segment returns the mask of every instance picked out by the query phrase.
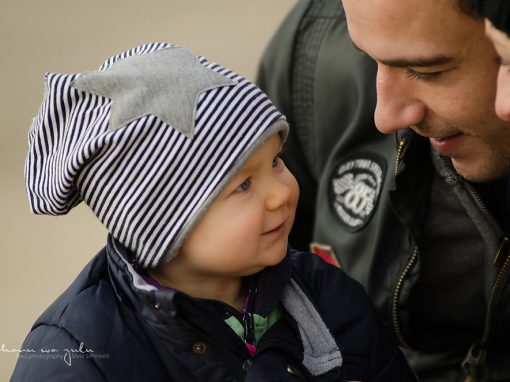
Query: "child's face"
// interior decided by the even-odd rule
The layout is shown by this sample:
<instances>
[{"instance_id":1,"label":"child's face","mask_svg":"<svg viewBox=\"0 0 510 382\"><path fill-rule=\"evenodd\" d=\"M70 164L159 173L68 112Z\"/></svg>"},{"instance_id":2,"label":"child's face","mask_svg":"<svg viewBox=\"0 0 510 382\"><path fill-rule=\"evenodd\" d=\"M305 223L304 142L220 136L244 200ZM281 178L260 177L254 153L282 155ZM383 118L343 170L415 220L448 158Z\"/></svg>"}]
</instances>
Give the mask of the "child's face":
<instances>
[{"instance_id":1,"label":"child's face","mask_svg":"<svg viewBox=\"0 0 510 382\"><path fill-rule=\"evenodd\" d=\"M487 36L493 43L496 51L501 60L501 64L499 69L496 96L495 107L497 115L502 119L506 121L510 121L510 73L509 69L510 65L510 37L502 31L496 28L486 19L485 31Z\"/></svg>"},{"instance_id":2,"label":"child's face","mask_svg":"<svg viewBox=\"0 0 510 382\"><path fill-rule=\"evenodd\" d=\"M184 242L179 254L170 262L169 267L178 265L181 271L200 276L220 276L235 277L253 274L268 266L278 264L286 255L288 236L294 220L299 193L297 182L278 155L281 150L281 137L276 133L254 153L213 203L203 217Z\"/></svg>"}]
</instances>

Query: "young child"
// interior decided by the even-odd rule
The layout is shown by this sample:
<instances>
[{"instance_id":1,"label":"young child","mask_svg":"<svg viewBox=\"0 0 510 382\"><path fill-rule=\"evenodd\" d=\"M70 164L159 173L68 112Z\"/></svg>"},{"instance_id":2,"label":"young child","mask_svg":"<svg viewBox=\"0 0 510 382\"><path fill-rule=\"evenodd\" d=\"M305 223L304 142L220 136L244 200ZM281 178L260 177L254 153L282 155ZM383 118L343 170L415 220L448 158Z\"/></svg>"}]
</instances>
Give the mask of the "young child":
<instances>
[{"instance_id":1,"label":"young child","mask_svg":"<svg viewBox=\"0 0 510 382\"><path fill-rule=\"evenodd\" d=\"M161 43L141 46L109 59L98 71L74 75L46 74L46 96L29 132L29 149L25 172L31 209L38 214L63 215L83 200L110 231L106 247L97 254L67 290L39 317L21 348L35 353L50 349L54 358L20 357L11 381L415 381L402 355L379 322L362 288L337 268L312 255L287 249L287 238L293 222L298 196L298 184L278 156L288 131L286 120L255 85L233 72L177 46Z\"/></svg>"}]
</instances>

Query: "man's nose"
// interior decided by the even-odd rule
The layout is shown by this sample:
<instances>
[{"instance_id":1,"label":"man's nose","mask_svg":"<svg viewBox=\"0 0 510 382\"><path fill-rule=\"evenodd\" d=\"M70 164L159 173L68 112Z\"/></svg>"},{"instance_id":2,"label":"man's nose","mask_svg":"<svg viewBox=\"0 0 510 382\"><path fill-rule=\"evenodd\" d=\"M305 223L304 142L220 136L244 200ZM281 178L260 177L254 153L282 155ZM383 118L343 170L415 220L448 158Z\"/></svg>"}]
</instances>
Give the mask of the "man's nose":
<instances>
[{"instance_id":1,"label":"man's nose","mask_svg":"<svg viewBox=\"0 0 510 382\"><path fill-rule=\"evenodd\" d=\"M377 103L374 118L377 129L383 133L388 134L392 133L398 130L419 124L423 119L426 113L426 109L425 105L418 97L411 79L407 78L402 68L391 68L379 63L376 82L377 96Z\"/></svg>"}]
</instances>

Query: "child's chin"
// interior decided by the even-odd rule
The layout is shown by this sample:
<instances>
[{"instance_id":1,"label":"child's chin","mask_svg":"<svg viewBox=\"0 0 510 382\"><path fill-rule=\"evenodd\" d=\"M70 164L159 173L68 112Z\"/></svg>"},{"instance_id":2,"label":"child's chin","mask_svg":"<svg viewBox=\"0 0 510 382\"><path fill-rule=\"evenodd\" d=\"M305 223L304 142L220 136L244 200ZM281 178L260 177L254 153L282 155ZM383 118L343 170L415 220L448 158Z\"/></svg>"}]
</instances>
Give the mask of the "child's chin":
<instances>
[{"instance_id":1,"label":"child's chin","mask_svg":"<svg viewBox=\"0 0 510 382\"><path fill-rule=\"evenodd\" d=\"M249 276L257 273L263 270L264 268L269 267L275 266L278 264L285 258L286 254L286 250L282 252L281 256L275 256L271 259L270 259L263 265L251 268L250 270L245 272L242 276Z\"/></svg>"},{"instance_id":2,"label":"child's chin","mask_svg":"<svg viewBox=\"0 0 510 382\"><path fill-rule=\"evenodd\" d=\"M287 251L287 245L285 245L285 248L271 259L270 264L266 265L269 266L274 266L278 264L285 258Z\"/></svg>"}]
</instances>

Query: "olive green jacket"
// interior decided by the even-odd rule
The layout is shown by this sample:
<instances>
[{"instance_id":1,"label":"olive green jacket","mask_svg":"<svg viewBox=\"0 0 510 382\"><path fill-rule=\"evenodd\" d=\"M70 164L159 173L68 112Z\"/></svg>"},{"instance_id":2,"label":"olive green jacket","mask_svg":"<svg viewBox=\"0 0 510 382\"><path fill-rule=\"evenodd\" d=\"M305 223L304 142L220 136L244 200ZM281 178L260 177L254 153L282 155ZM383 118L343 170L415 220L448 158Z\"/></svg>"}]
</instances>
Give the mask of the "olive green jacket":
<instances>
[{"instance_id":1,"label":"olive green jacket","mask_svg":"<svg viewBox=\"0 0 510 382\"><path fill-rule=\"evenodd\" d=\"M291 127L284 154L286 163L300 183L301 195L291 242L294 247L305 250L311 242L314 250L333 254L343 268L364 286L376 307L408 355L409 361L423 381L463 381L468 374L476 381L497 381L510 380L510 290L507 286L510 263L505 237L486 211L476 194L452 169L448 162L438 158L434 165L428 141L406 132L398 136L380 134L374 126L373 115L376 100L375 85L376 65L365 55L354 48L349 38L343 8L338 0L301 0L281 25L267 48L260 65L258 83L287 117ZM446 350L439 350L411 330L408 298L419 279L422 260L421 246L434 238L434 234L424 234L424 227L430 212L438 215L447 213L431 197L433 179L442 184L436 192L449 197L453 195L466 222L465 237L478 238L484 253L479 254L482 269L478 277L486 305L477 307L486 316L479 328L480 334ZM463 241L452 241L447 252L464 251ZM450 226L436 227L446 233ZM493 261L498 250L500 254L497 261Z\"/></svg>"}]
</instances>

